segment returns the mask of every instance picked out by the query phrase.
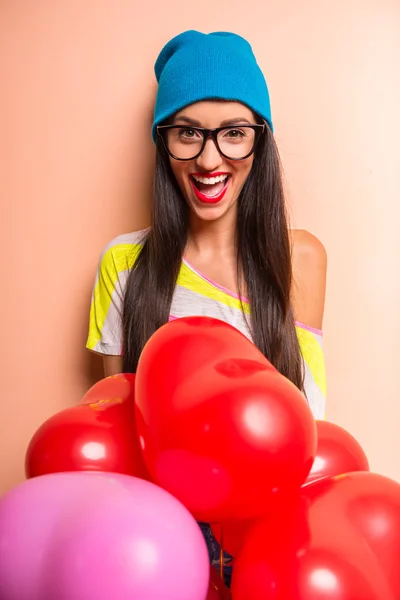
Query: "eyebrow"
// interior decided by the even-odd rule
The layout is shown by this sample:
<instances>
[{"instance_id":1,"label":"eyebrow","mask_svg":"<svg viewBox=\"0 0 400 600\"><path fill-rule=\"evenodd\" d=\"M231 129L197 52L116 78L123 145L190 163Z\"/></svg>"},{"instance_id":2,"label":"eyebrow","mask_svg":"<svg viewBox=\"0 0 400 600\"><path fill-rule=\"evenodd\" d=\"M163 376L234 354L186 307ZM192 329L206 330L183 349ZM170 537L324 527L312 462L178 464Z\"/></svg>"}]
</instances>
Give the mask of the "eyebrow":
<instances>
[{"instance_id":1,"label":"eyebrow","mask_svg":"<svg viewBox=\"0 0 400 600\"><path fill-rule=\"evenodd\" d=\"M230 118L225 120L220 123L220 127L238 124L238 123L245 124L253 124L249 120L243 117L238 117L236 118ZM186 123L195 127L202 127L200 122L184 115L178 115L174 120L174 124L177 121L182 121Z\"/></svg>"}]
</instances>

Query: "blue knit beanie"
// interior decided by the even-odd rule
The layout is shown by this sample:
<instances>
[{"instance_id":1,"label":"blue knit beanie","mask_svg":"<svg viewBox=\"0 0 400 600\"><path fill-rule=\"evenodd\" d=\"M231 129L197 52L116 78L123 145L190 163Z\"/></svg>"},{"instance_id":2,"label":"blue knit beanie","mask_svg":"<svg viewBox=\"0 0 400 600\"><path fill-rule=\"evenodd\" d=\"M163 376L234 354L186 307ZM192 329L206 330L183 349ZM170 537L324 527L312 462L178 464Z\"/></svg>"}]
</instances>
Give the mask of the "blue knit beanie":
<instances>
[{"instance_id":1,"label":"blue knit beanie","mask_svg":"<svg viewBox=\"0 0 400 600\"><path fill-rule=\"evenodd\" d=\"M236 34L227 32L218 32L207 34L192 30L180 34L168 42L161 51L155 64L155 74L159 85L154 113L154 118L152 130L153 139L156 140L156 127L166 119L189 104L206 99L220 99L241 102L265 119L273 130L268 88L262 72L259 67L250 45L244 38Z\"/></svg>"}]
</instances>

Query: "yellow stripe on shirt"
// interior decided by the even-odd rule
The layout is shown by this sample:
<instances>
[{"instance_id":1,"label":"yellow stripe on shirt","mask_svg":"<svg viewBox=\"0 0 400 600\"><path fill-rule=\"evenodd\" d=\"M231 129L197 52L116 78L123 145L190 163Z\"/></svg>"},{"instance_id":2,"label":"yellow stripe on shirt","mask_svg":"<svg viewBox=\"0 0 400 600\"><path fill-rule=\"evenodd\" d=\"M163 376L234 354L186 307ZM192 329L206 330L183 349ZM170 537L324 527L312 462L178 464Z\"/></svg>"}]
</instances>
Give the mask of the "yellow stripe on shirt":
<instances>
[{"instance_id":1,"label":"yellow stripe on shirt","mask_svg":"<svg viewBox=\"0 0 400 600\"><path fill-rule=\"evenodd\" d=\"M219 289L196 273L183 262L182 263L177 280L177 284L187 289L203 296L209 298L227 306L241 310L241 304L240 300ZM243 310L246 314L250 314L250 309L247 303L243 302Z\"/></svg>"},{"instance_id":2,"label":"yellow stripe on shirt","mask_svg":"<svg viewBox=\"0 0 400 600\"><path fill-rule=\"evenodd\" d=\"M326 374L324 356L323 351L318 341L313 333L301 327L296 326L296 331L299 342L301 353L310 370L315 382L320 389L324 396L326 396Z\"/></svg>"}]
</instances>

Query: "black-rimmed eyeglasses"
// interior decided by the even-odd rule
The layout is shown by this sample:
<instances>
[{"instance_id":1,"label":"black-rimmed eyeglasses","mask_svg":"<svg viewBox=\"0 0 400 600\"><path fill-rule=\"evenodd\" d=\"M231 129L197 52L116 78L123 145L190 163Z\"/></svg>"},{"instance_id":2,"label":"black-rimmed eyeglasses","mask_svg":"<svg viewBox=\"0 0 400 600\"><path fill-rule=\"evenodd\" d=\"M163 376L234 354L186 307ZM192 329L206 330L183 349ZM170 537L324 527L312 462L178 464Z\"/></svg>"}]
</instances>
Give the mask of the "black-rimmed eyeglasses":
<instances>
[{"instance_id":1,"label":"black-rimmed eyeglasses","mask_svg":"<svg viewBox=\"0 0 400 600\"><path fill-rule=\"evenodd\" d=\"M197 158L203 151L207 141L210 137L215 144L218 151L225 159L236 161L246 159L253 153L260 137L265 130L265 124L252 124L250 125L240 125L210 129L181 125L163 125L157 127L157 133L161 138L164 146L169 155L176 160L187 161Z\"/></svg>"}]
</instances>

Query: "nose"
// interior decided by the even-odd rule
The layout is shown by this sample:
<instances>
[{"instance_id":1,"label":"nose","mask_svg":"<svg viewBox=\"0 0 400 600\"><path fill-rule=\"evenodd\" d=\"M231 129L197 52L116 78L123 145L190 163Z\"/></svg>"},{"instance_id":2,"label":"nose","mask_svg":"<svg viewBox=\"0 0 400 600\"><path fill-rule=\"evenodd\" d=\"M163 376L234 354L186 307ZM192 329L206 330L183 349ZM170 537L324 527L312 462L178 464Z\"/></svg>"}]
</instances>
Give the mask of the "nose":
<instances>
[{"instance_id":1,"label":"nose","mask_svg":"<svg viewBox=\"0 0 400 600\"><path fill-rule=\"evenodd\" d=\"M197 164L202 170L211 172L216 170L221 164L222 158L213 140L210 137L206 142L205 146L201 154L196 160Z\"/></svg>"}]
</instances>

